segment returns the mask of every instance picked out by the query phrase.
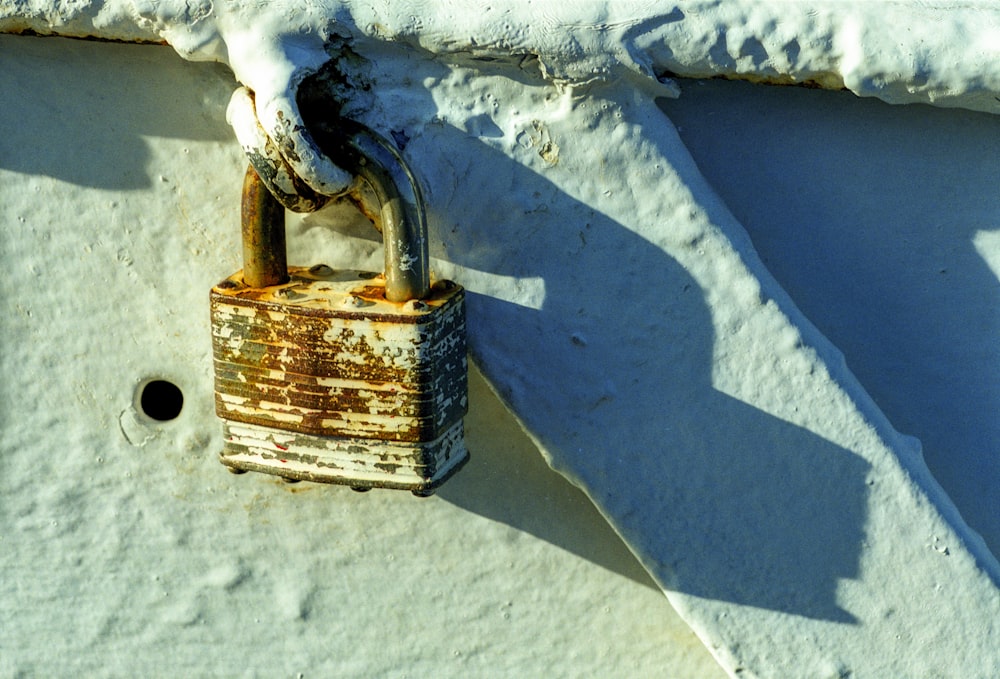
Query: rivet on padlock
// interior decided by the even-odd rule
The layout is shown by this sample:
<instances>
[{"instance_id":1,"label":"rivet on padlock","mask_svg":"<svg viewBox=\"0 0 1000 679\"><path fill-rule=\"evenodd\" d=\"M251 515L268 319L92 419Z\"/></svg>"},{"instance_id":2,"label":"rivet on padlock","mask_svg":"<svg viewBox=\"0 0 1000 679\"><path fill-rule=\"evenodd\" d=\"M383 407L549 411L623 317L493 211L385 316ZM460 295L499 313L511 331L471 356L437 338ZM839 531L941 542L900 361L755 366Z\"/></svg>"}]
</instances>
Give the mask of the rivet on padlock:
<instances>
[{"instance_id":1,"label":"rivet on padlock","mask_svg":"<svg viewBox=\"0 0 1000 679\"><path fill-rule=\"evenodd\" d=\"M285 261L284 211L250 167L246 175L242 205L244 268L212 288L211 301L217 414L222 418L225 442L219 460L233 471L259 471L290 479L346 484L359 491L375 487L406 489L418 495L429 495L467 460L462 419L467 409L467 374L463 288L447 280L430 285L426 228L420 191L404 162L388 142L362 126L346 121L336 132L321 130L314 136L335 162L362 175L380 199L386 268L384 276L362 271L339 271L325 265L287 268Z\"/></svg>"}]
</instances>

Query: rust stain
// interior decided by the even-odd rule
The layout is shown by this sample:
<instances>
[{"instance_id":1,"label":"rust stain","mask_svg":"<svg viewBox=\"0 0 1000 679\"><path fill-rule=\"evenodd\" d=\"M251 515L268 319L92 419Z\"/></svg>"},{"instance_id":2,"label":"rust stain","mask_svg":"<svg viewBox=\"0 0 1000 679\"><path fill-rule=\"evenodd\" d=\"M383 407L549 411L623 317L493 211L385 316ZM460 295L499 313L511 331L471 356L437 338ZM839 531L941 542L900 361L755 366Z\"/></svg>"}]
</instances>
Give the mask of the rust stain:
<instances>
[{"instance_id":1,"label":"rust stain","mask_svg":"<svg viewBox=\"0 0 1000 679\"><path fill-rule=\"evenodd\" d=\"M210 296L217 414L228 424L223 462L229 466L298 478L370 487L387 483L422 491L467 458L459 430L468 405L464 289L448 281L439 281L420 303L395 303L385 300L385 278L368 272L335 270L321 265L310 268L292 267L287 283L263 288L247 287L240 271L213 288ZM231 434L241 425L256 433L249 437Z\"/></svg>"},{"instance_id":2,"label":"rust stain","mask_svg":"<svg viewBox=\"0 0 1000 679\"><path fill-rule=\"evenodd\" d=\"M378 487L404 489L427 494L462 467L469 457L464 445L464 431L461 420L436 441L411 444L396 444L386 447L365 440L316 437L306 434L285 434L266 427L225 423L225 430L231 433L219 460L232 469L242 471L259 471L292 479L345 484L357 489ZM290 452L279 455L270 449L277 435L286 438Z\"/></svg>"},{"instance_id":3,"label":"rust stain","mask_svg":"<svg viewBox=\"0 0 1000 679\"><path fill-rule=\"evenodd\" d=\"M244 268L243 279L246 284L255 288L277 285L288 281L285 235L285 209L271 193L254 167L250 165L246 170L242 192L241 203L242 235Z\"/></svg>"}]
</instances>

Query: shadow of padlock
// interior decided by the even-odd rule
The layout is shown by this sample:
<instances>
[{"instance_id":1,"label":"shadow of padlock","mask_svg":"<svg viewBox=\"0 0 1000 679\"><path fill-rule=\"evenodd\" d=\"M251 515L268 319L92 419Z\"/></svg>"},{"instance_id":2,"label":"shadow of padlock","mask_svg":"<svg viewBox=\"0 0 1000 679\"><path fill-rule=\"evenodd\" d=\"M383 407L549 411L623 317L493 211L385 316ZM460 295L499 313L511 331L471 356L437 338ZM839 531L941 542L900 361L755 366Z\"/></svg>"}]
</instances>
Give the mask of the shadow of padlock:
<instances>
[{"instance_id":1,"label":"shadow of padlock","mask_svg":"<svg viewBox=\"0 0 1000 679\"><path fill-rule=\"evenodd\" d=\"M306 268L285 266L284 208L272 197L251 165L245 177L242 206L244 269L216 285L210 292L217 414L223 421L224 446L219 460L234 472L257 471L297 480L344 484L361 491L375 487L411 490L415 495L429 495L467 460L462 421L468 405L464 289L446 279L430 284L426 227L420 190L399 154L388 142L360 125L345 120L348 130L316 137L330 157L368 182L380 202L386 273L334 269L322 264Z\"/></svg>"}]
</instances>

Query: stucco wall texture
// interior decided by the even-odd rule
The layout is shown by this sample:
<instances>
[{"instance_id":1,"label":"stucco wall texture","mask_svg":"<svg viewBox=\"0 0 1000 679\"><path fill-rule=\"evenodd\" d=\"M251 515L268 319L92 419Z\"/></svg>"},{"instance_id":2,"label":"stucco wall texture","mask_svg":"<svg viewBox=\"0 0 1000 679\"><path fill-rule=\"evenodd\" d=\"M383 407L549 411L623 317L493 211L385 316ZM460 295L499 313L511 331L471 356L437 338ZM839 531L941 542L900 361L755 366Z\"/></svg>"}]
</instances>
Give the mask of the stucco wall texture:
<instances>
[{"instance_id":1,"label":"stucco wall texture","mask_svg":"<svg viewBox=\"0 0 1000 679\"><path fill-rule=\"evenodd\" d=\"M1 89L9 94L0 114L0 211L3 287L0 485L0 676L242 676L654 676L707 677L723 673L583 493L548 468L532 443L474 370L466 437L475 459L434 498L418 499L405 492L375 491L362 496L342 486L292 485L261 475L232 476L217 461L221 430L214 414L207 294L212 285L239 268L239 198L245 159L224 118L233 79L223 66L186 63L167 47L104 44L0 35ZM318 224L295 222L289 228L291 259L377 269L381 264L376 231L351 208L332 208ZM152 378L170 381L182 389L184 404L178 418L160 423L145 416L137 395Z\"/></svg>"},{"instance_id":2,"label":"stucco wall texture","mask_svg":"<svg viewBox=\"0 0 1000 679\"><path fill-rule=\"evenodd\" d=\"M167 41L184 57L222 61L230 66L183 63L170 49L0 35L5 103L0 119L3 404L0 671L9 674L195 674L220 675L562 676L989 677L1000 671L996 390L997 201L991 197L996 125L990 114L858 101L857 95L994 112L999 88L989 40L997 13L961 6L802 3L775 24L776 3L687 3L668 12L638 3L543 11L513 5L503 16L434 6L411 17L404 2L381 11L358 2L318 8L293 26L275 6L248 14L241 3L143 6L112 2L43 12L25 3L0 3L0 27ZM326 40L350 45L336 64L355 87L347 112L393 137L421 179L427 200L433 270L469 289L469 347L474 360L468 442L474 460L432 500L228 475L214 459L220 430L213 414L206 290L238 267L238 192L245 159L224 115L236 79L257 91L256 114L269 134L293 107L295 84L326 58ZM373 229L349 204L338 204L290 223L291 262L377 269L382 261ZM150 420L138 394L153 378L171 381L185 394L178 418ZM850 88L854 95L669 78L674 73ZM304 152L293 164L315 185L342 183L340 170Z\"/></svg>"}]
</instances>

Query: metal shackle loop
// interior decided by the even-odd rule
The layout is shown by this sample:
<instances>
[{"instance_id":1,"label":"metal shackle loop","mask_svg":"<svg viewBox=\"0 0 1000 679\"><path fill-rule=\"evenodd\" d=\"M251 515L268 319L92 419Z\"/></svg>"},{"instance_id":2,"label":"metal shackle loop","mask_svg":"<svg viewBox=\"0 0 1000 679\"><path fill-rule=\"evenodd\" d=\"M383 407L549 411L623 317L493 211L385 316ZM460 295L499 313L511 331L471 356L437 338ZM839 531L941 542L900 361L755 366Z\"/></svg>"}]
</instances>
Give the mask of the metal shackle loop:
<instances>
[{"instance_id":1,"label":"metal shackle loop","mask_svg":"<svg viewBox=\"0 0 1000 679\"><path fill-rule=\"evenodd\" d=\"M384 248L385 292L388 301L397 302L426 298L430 293L429 256L428 235L422 195L415 177L395 147L387 140L363 125L347 119L339 119L332 123L321 122L310 128L310 132L321 151L340 167L364 179L371 187L379 201Z\"/></svg>"},{"instance_id":2,"label":"metal shackle loop","mask_svg":"<svg viewBox=\"0 0 1000 679\"><path fill-rule=\"evenodd\" d=\"M241 202L241 223L244 284L253 288L259 288L282 284L288 281L285 229L285 208L274 196L256 170L254 165L250 163L245 174Z\"/></svg>"},{"instance_id":3,"label":"metal shackle loop","mask_svg":"<svg viewBox=\"0 0 1000 679\"><path fill-rule=\"evenodd\" d=\"M391 143L365 126L347 119L338 119L335 124L320 123L310 131L318 146L334 163L368 182L379 201L384 248L385 296L388 301L399 302L426 298L430 293L428 236L422 196L417 181L400 154ZM284 202L273 194L271 185L250 163L245 176L242 201L242 220L244 283L253 288L282 284L288 280L286 257Z\"/></svg>"}]
</instances>

